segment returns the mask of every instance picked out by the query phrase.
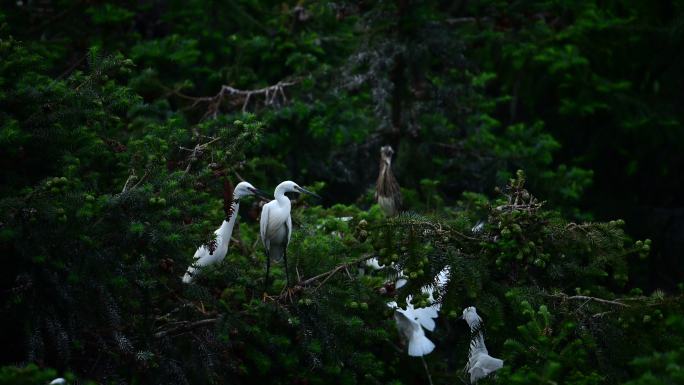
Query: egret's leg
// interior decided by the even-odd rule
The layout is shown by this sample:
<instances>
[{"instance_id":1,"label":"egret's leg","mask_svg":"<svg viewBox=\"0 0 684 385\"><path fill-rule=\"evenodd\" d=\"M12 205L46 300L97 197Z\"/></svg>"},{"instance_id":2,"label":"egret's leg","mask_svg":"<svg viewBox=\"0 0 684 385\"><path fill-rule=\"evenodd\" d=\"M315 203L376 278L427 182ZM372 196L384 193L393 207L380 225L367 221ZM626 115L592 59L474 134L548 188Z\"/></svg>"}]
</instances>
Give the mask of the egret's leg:
<instances>
[{"instance_id":1,"label":"egret's leg","mask_svg":"<svg viewBox=\"0 0 684 385\"><path fill-rule=\"evenodd\" d=\"M285 247L283 251L283 258L285 267L286 281L286 288L289 288L290 286L288 270L287 255L287 248Z\"/></svg>"},{"instance_id":2,"label":"egret's leg","mask_svg":"<svg viewBox=\"0 0 684 385\"><path fill-rule=\"evenodd\" d=\"M265 294L268 287L268 282L270 270L270 257L268 253L266 253L266 271L264 281L264 292Z\"/></svg>"}]
</instances>

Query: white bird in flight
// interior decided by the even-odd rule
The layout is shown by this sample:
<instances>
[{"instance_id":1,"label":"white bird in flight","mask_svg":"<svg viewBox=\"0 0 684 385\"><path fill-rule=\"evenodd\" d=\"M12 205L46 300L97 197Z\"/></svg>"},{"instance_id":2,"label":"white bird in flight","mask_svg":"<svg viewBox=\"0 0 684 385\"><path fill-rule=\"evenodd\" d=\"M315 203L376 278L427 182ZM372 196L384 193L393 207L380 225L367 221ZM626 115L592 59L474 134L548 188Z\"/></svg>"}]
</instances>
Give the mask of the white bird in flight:
<instances>
[{"instance_id":1,"label":"white bird in flight","mask_svg":"<svg viewBox=\"0 0 684 385\"><path fill-rule=\"evenodd\" d=\"M420 323L416 320L418 316L415 313L413 307L407 307L407 309L396 308L394 314L395 321L398 329L401 334L408 342L408 354L415 357L427 355L433 351L435 347L434 343L427 338Z\"/></svg>"},{"instance_id":2,"label":"white bird in flight","mask_svg":"<svg viewBox=\"0 0 684 385\"><path fill-rule=\"evenodd\" d=\"M412 303L412 295L406 296L406 309L400 308L395 301L389 302L388 307L395 309L394 318L399 331L408 343L408 354L411 356L423 356L432 352L435 346L425 335L423 328L432 332L436 326L434 319L438 318L441 303L437 302L434 297L434 290L442 291L446 286L449 280L450 271L450 267L446 266L435 278L435 284L422 287L421 292L428 295L429 306L416 309Z\"/></svg>"},{"instance_id":3,"label":"white bird in flight","mask_svg":"<svg viewBox=\"0 0 684 385\"><path fill-rule=\"evenodd\" d=\"M462 318L469 324L471 331L477 333L474 339L471 341L468 362L465 370L470 374L470 382L475 383L495 371L503 367L503 360L491 357L485 345L483 334L481 329L482 321L481 317L477 313L475 307L470 307L464 309Z\"/></svg>"},{"instance_id":4,"label":"white bird in flight","mask_svg":"<svg viewBox=\"0 0 684 385\"><path fill-rule=\"evenodd\" d=\"M268 287L268 280L270 269L271 258L277 261L284 260L287 287L289 287L289 278L287 260L287 249L291 236L292 231L291 208L291 204L290 199L284 194L290 192L305 193L316 197L320 199L320 196L299 186L295 182L289 181L284 181L277 186L274 192L274 199L262 207L260 222L260 235L266 251L266 260L267 264L264 286Z\"/></svg>"},{"instance_id":5,"label":"white bird in flight","mask_svg":"<svg viewBox=\"0 0 684 385\"><path fill-rule=\"evenodd\" d=\"M227 219L226 217L221 226L215 231L216 241L215 247L213 251L206 245L200 246L196 251L193 258L193 262L188 268L182 279L184 283L188 284L192 282L195 275L197 275L200 269L209 265L217 263L223 260L227 253L233 230L238 214L240 199L247 196L256 195L268 197L266 193L257 189L248 182L240 182L235 188L233 192L233 197Z\"/></svg>"}]
</instances>

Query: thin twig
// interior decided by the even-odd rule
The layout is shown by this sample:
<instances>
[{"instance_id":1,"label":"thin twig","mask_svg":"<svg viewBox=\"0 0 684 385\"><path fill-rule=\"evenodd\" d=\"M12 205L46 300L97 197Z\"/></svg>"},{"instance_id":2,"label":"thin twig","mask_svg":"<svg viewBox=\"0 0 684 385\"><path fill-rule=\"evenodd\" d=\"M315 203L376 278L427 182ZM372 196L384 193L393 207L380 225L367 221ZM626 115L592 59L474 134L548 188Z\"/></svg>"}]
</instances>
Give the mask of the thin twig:
<instances>
[{"instance_id":1,"label":"thin twig","mask_svg":"<svg viewBox=\"0 0 684 385\"><path fill-rule=\"evenodd\" d=\"M149 170L146 170L144 174L136 183L136 184L131 187L131 191L132 190L138 187L144 180L149 174Z\"/></svg>"},{"instance_id":2,"label":"thin twig","mask_svg":"<svg viewBox=\"0 0 684 385\"><path fill-rule=\"evenodd\" d=\"M172 334L183 333L199 327L205 326L212 325L218 321L218 318L210 318L192 322L182 322L179 326L166 330L160 331L154 334L155 338L162 338L168 335Z\"/></svg>"},{"instance_id":3,"label":"thin twig","mask_svg":"<svg viewBox=\"0 0 684 385\"><path fill-rule=\"evenodd\" d=\"M595 297L585 296L581 295L569 296L566 294L560 294L548 295L548 296L562 299L563 300L591 301L604 304L622 307L629 307L629 305L623 303L616 300L608 300Z\"/></svg>"},{"instance_id":4,"label":"thin twig","mask_svg":"<svg viewBox=\"0 0 684 385\"><path fill-rule=\"evenodd\" d=\"M183 173L189 173L192 163L198 159L200 155L207 147L221 139L219 136L215 138L211 138L209 142L204 143L195 145L195 147L191 149L183 147L178 147L182 150L191 152L188 158L188 163Z\"/></svg>"},{"instance_id":5,"label":"thin twig","mask_svg":"<svg viewBox=\"0 0 684 385\"><path fill-rule=\"evenodd\" d=\"M428 379L429 385L433 385L433 382L426 362L423 355L422 357L421 355L421 360L423 364L426 374Z\"/></svg>"},{"instance_id":6,"label":"thin twig","mask_svg":"<svg viewBox=\"0 0 684 385\"><path fill-rule=\"evenodd\" d=\"M135 176L135 171L132 172L132 173L127 179L123 187L121 192L122 194L126 192L128 188L129 183L135 178L137 178L136 174Z\"/></svg>"},{"instance_id":7,"label":"thin twig","mask_svg":"<svg viewBox=\"0 0 684 385\"><path fill-rule=\"evenodd\" d=\"M302 281L301 280L289 290L281 293L278 297L271 298L272 300L276 300L279 302L289 299L291 300L292 295L320 280L323 279L316 287L314 290L318 290L322 286L334 275L341 270L346 270L348 266L354 265L360 263L373 257L372 255L364 255L366 256L353 261L341 264L332 269Z\"/></svg>"}]
</instances>

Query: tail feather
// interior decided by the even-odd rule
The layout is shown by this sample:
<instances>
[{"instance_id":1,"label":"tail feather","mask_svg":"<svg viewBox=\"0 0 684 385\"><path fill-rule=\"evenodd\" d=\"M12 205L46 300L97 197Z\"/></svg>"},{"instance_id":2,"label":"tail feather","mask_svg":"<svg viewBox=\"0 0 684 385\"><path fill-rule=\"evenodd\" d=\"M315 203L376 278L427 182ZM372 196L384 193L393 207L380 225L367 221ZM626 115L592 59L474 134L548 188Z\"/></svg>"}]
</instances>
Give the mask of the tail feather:
<instances>
[{"instance_id":1,"label":"tail feather","mask_svg":"<svg viewBox=\"0 0 684 385\"><path fill-rule=\"evenodd\" d=\"M410 338L408 346L408 354L415 357L422 356L426 355L430 353L434 350L435 346L425 335L415 335Z\"/></svg>"}]
</instances>

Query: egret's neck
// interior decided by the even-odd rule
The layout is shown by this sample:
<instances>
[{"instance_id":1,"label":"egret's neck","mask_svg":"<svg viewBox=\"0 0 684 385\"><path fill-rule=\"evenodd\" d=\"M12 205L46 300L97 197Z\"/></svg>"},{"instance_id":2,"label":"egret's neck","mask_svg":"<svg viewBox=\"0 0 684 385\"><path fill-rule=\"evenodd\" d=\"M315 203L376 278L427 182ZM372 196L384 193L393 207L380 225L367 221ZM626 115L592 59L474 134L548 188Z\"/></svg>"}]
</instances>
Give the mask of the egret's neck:
<instances>
[{"instance_id":1,"label":"egret's neck","mask_svg":"<svg viewBox=\"0 0 684 385\"><path fill-rule=\"evenodd\" d=\"M274 194L275 199L281 207L285 207L289 208L291 204L290 200L285 194L285 190L278 187L275 191Z\"/></svg>"},{"instance_id":2,"label":"egret's neck","mask_svg":"<svg viewBox=\"0 0 684 385\"><path fill-rule=\"evenodd\" d=\"M219 231L223 237L229 237L232 235L232 231L238 215L239 207L239 198L234 198L231 204L230 209L228 213L226 213L227 217L224 221Z\"/></svg>"}]
</instances>

